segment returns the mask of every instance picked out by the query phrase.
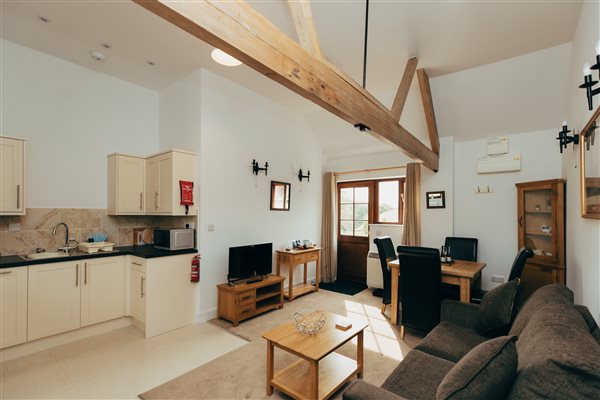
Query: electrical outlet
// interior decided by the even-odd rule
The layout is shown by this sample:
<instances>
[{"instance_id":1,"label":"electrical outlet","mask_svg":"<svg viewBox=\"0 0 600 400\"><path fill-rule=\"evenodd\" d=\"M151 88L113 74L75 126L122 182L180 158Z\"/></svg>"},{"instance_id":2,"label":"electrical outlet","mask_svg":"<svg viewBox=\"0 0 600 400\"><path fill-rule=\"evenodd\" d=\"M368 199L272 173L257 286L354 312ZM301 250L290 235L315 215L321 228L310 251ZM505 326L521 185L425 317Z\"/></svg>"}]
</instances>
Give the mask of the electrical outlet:
<instances>
[{"instance_id":1,"label":"electrical outlet","mask_svg":"<svg viewBox=\"0 0 600 400\"><path fill-rule=\"evenodd\" d=\"M185 228L190 229L195 229L195 224L194 222L190 222L185 224Z\"/></svg>"},{"instance_id":2,"label":"electrical outlet","mask_svg":"<svg viewBox=\"0 0 600 400\"><path fill-rule=\"evenodd\" d=\"M492 275L490 279L492 283L493 282L498 283L503 283L505 282L505 278L504 276Z\"/></svg>"},{"instance_id":3,"label":"electrical outlet","mask_svg":"<svg viewBox=\"0 0 600 400\"><path fill-rule=\"evenodd\" d=\"M208 228L208 231L214 231L215 227L213 224L209 224L207 228Z\"/></svg>"},{"instance_id":4,"label":"electrical outlet","mask_svg":"<svg viewBox=\"0 0 600 400\"><path fill-rule=\"evenodd\" d=\"M21 229L21 223L9 223L8 230L11 231L20 231Z\"/></svg>"}]
</instances>

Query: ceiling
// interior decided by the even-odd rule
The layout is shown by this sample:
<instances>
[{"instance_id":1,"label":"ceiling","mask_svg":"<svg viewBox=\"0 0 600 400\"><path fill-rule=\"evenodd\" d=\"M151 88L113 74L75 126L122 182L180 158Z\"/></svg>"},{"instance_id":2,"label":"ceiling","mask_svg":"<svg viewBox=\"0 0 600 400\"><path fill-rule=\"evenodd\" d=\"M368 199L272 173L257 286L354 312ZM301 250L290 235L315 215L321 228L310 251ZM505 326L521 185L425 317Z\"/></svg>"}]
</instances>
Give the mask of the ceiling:
<instances>
[{"instance_id":1,"label":"ceiling","mask_svg":"<svg viewBox=\"0 0 600 400\"><path fill-rule=\"evenodd\" d=\"M200 67L207 68L256 92L296 108L316 124L317 134L326 153L338 155L388 150L388 146L363 134L358 134L344 123L295 94L246 67L229 68L216 65L210 58L211 47L129 1L42 0L34 1L2 1L1 37L17 43L154 90L160 91ZM419 67L426 68L435 87L435 78L555 46L571 41L579 16L582 1L507 1L485 0L463 1L371 1L369 15L367 89L385 104L391 104L407 59L412 56L419 56ZM310 0L322 49L326 57L357 80L361 81L365 7L364 1ZM296 38L287 4L285 0L251 1L251 5L292 38ZM427 136L422 111L419 107L418 86L414 83L401 123L423 140ZM95 62L88 53L93 50L100 50L108 57L105 63ZM440 135L454 134L440 129ZM45 17L49 22L41 22L40 16Z\"/></svg>"}]
</instances>

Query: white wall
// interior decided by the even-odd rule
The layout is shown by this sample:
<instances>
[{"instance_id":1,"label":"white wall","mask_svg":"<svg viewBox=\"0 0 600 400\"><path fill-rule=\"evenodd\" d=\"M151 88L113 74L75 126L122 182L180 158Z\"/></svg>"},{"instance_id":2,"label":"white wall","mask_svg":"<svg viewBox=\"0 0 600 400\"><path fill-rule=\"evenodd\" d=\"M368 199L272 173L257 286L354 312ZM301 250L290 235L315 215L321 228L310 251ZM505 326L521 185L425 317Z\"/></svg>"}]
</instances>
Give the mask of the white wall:
<instances>
[{"instance_id":1,"label":"white wall","mask_svg":"<svg viewBox=\"0 0 600 400\"><path fill-rule=\"evenodd\" d=\"M588 307L597 320L600 320L600 221L581 218L579 203L580 199L579 168L578 152L567 151L563 157L562 172L563 176L567 181L567 207L566 211L567 270L567 285L575 292L575 301ZM590 118L593 112L588 110L587 101L584 91L577 86L583 82L582 66L586 62L593 64L595 60L595 44L600 38L600 7L598 2L583 2L578 26L572 42L571 61L568 77L566 116L569 126L579 132ZM594 110L600 106L600 96L594 96ZM595 71L594 80L598 78Z\"/></svg>"},{"instance_id":2,"label":"white wall","mask_svg":"<svg viewBox=\"0 0 600 400\"><path fill-rule=\"evenodd\" d=\"M0 43L2 53L1 62L2 102L0 131L2 135L27 139L26 150L26 207L91 208L106 208L107 197L106 192L106 156L116 151L143 155L158 151L158 94L150 90L13 43L2 39Z\"/></svg>"},{"instance_id":3,"label":"white wall","mask_svg":"<svg viewBox=\"0 0 600 400\"><path fill-rule=\"evenodd\" d=\"M322 152L315 136L310 130L306 121L295 112L206 70L202 70L185 78L161 93L161 126L160 141L161 147L175 146L199 152L200 156L200 188L199 240L202 257L200 292L201 320L215 316L217 300L216 285L227 281L228 247L272 241L275 249L287 247L294 239L308 239L320 243L322 188ZM270 180L291 182L291 211L269 211ZM251 159L255 159L262 165L268 161L270 166L266 177L262 171L257 177L251 173ZM296 175L299 168L311 171L311 181L300 183ZM182 99L191 99L195 107L182 113ZM214 225L214 231L208 232L208 224ZM315 276L312 267L308 276Z\"/></svg>"},{"instance_id":4,"label":"white wall","mask_svg":"<svg viewBox=\"0 0 600 400\"><path fill-rule=\"evenodd\" d=\"M509 153L521 153L521 171L491 174L476 174L476 159L487 154L487 139L459 142L455 144L454 231L455 236L474 237L478 238L478 259L488 264L483 271L482 288L488 289L496 285L490 282L491 275L501 275L507 279L513 261L518 249L517 204L517 191L514 183L561 178L561 161L554 130L509 135ZM475 194L476 186L491 186L493 193Z\"/></svg>"}]
</instances>

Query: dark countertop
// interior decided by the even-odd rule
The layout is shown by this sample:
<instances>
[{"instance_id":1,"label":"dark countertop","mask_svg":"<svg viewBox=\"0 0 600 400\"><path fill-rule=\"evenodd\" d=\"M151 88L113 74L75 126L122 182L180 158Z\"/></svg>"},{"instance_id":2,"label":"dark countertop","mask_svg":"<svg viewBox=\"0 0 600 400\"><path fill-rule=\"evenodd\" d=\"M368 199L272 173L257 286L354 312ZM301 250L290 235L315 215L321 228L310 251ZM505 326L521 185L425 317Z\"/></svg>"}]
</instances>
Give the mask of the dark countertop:
<instances>
[{"instance_id":1,"label":"dark countertop","mask_svg":"<svg viewBox=\"0 0 600 400\"><path fill-rule=\"evenodd\" d=\"M73 251L69 256L28 260L24 259L17 255L0 256L0 269L32 265L53 263L86 259L109 257L127 255L131 255L146 259L178 255L184 254L197 253L197 249L189 249L172 251L157 249L150 245L144 245L142 246L126 246L116 247L112 252L104 252L100 251L96 253L91 254L78 251Z\"/></svg>"}]
</instances>

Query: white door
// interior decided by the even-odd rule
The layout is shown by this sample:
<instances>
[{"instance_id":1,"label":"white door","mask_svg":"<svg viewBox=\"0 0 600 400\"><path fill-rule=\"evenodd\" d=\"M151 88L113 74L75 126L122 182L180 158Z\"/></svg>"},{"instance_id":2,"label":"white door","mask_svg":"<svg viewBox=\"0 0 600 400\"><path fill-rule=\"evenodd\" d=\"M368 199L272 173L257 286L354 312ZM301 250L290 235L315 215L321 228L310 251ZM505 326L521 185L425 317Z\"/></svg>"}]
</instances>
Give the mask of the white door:
<instances>
[{"instance_id":1,"label":"white door","mask_svg":"<svg viewBox=\"0 0 600 400\"><path fill-rule=\"evenodd\" d=\"M124 213L139 214L144 212L144 202L145 172L145 160L141 158L119 155L117 163L117 213Z\"/></svg>"},{"instance_id":2,"label":"white door","mask_svg":"<svg viewBox=\"0 0 600 400\"><path fill-rule=\"evenodd\" d=\"M81 327L121 317L125 315L125 296L124 261L124 257L106 257L83 262L81 294Z\"/></svg>"},{"instance_id":3,"label":"white door","mask_svg":"<svg viewBox=\"0 0 600 400\"><path fill-rule=\"evenodd\" d=\"M10 138L0 138L0 214L16 215L23 214L24 208L24 141Z\"/></svg>"},{"instance_id":4,"label":"white door","mask_svg":"<svg viewBox=\"0 0 600 400\"><path fill-rule=\"evenodd\" d=\"M75 329L80 328L80 284L82 268L82 262L67 262L30 266L28 273L28 341Z\"/></svg>"},{"instance_id":5,"label":"white door","mask_svg":"<svg viewBox=\"0 0 600 400\"><path fill-rule=\"evenodd\" d=\"M17 268L9 268L0 270L0 348L4 348L9 346L24 343L27 339L27 267L19 267Z\"/></svg>"},{"instance_id":6,"label":"white door","mask_svg":"<svg viewBox=\"0 0 600 400\"><path fill-rule=\"evenodd\" d=\"M135 269L131 269L131 313L133 318L134 318L143 324L145 324L146 318L146 297L145 289L146 291L145 273Z\"/></svg>"}]
</instances>

